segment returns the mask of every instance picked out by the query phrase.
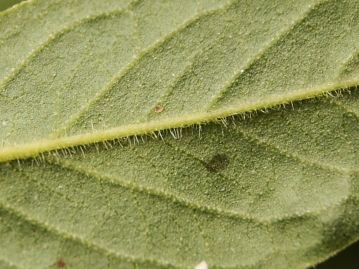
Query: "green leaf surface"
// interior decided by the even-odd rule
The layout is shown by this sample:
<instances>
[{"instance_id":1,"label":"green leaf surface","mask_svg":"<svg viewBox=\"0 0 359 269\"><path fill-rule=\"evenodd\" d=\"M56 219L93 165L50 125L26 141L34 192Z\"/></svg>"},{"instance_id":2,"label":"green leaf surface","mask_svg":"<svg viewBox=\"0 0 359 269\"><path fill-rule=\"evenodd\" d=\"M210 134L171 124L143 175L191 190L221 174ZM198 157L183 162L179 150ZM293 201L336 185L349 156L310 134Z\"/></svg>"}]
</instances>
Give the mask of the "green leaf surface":
<instances>
[{"instance_id":1,"label":"green leaf surface","mask_svg":"<svg viewBox=\"0 0 359 269\"><path fill-rule=\"evenodd\" d=\"M1 1L0 2L0 11L2 11L9 8L14 5L24 0L3 0Z\"/></svg>"},{"instance_id":2,"label":"green leaf surface","mask_svg":"<svg viewBox=\"0 0 359 269\"><path fill-rule=\"evenodd\" d=\"M151 268L192 269L203 260L213 269L258 269L305 268L315 265L359 238L359 92L357 88L336 97L297 101L359 84L358 56L359 1L135 1L33 0L21 4L0 15L0 161L11 161L0 163L0 268L44 269L49 268ZM178 127L206 122L242 112L243 120L236 117L223 119L221 124L213 123L183 128ZM32 159L20 160L47 151L66 147ZM279 104L290 104L287 108L264 110ZM261 109L264 113L243 113ZM129 137L109 142L105 139ZM142 135L153 132L154 138Z\"/></svg>"},{"instance_id":3,"label":"green leaf surface","mask_svg":"<svg viewBox=\"0 0 359 269\"><path fill-rule=\"evenodd\" d=\"M0 160L8 160L35 155L48 150L140 134L173 127L179 127L213 120L217 118L273 106L319 95L325 92L358 85L357 65L359 26L359 1L253 1L249 3L245 1L152 1L49 1L39 0L25 3L1 15L0 27L7 29L0 31L1 54L0 78L3 78L0 88L0 121L2 125L0 132Z\"/></svg>"},{"instance_id":4,"label":"green leaf surface","mask_svg":"<svg viewBox=\"0 0 359 269\"><path fill-rule=\"evenodd\" d=\"M0 166L0 202L1 206L0 259L17 268L55 268L58 261L64 261L69 268L192 268L203 259L213 268L304 268L317 263L357 239L359 235L358 195L359 133L358 116L328 99L297 105L294 110L281 110L255 116L248 120L237 121L225 128L221 125L212 124L202 127L201 138L194 128L183 129L181 139L174 139L170 133L163 133L163 139L132 140L94 145L68 153L65 157L53 155L42 159L8 163ZM349 100L359 100L359 94L352 93ZM347 98L340 101L347 105Z\"/></svg>"}]
</instances>

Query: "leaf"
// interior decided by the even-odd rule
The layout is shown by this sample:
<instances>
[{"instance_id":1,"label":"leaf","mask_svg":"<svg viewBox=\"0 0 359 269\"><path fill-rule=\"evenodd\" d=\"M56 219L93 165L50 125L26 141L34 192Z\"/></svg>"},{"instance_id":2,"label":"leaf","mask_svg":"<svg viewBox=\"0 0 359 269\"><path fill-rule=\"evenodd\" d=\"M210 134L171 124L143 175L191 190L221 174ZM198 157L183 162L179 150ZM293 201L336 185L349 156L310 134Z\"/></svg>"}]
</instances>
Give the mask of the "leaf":
<instances>
[{"instance_id":1,"label":"leaf","mask_svg":"<svg viewBox=\"0 0 359 269\"><path fill-rule=\"evenodd\" d=\"M4 0L0 2L0 11L2 11L9 8L10 7L22 1L23 0Z\"/></svg>"},{"instance_id":2,"label":"leaf","mask_svg":"<svg viewBox=\"0 0 359 269\"><path fill-rule=\"evenodd\" d=\"M242 1L151 1L75 1L49 1L39 0L24 4L4 14L0 25L11 30L2 31L1 44L2 66L0 73L4 79L1 87L0 118L2 125L0 132L1 145L0 157L2 161L33 156L45 151L132 135L149 133L156 130L178 127L214 120L218 118L286 103L319 95L326 92L357 85L358 77L354 71L349 75L342 75L348 68L357 69L358 44L359 24L357 20L358 1L350 1L254 1L249 4ZM34 24L35 30L20 29L23 24L29 27ZM62 16L66 19L60 25L57 18Z\"/></svg>"},{"instance_id":3,"label":"leaf","mask_svg":"<svg viewBox=\"0 0 359 269\"><path fill-rule=\"evenodd\" d=\"M18 160L0 164L0 268L193 268L204 259L211 268L304 268L317 264L359 238L358 196L359 158L358 91L335 98L324 98L292 103L295 108L274 110L244 119L222 120L226 127L214 123L181 129L176 127L215 120L219 117L285 104L357 84L357 1L253 1L249 3L242 1L170 1L49 1L35 0L20 5L1 15L0 32L0 58L8 63L1 70L3 78L0 100L0 134L3 144L0 154L1 161L29 157L48 150L67 147L32 159ZM158 140L141 135L159 129L167 129L156 133ZM127 140L103 140L130 136ZM12 57L8 50L18 45ZM94 141L103 141L99 144L83 145Z\"/></svg>"},{"instance_id":4,"label":"leaf","mask_svg":"<svg viewBox=\"0 0 359 269\"><path fill-rule=\"evenodd\" d=\"M120 146L117 142L95 145L86 148L83 154L80 149L66 156L47 156L37 164L32 160L3 164L0 168L0 202L1 206L0 245L0 259L16 268L49 268L61 260L70 268L192 268L203 259L213 268L304 268L317 263L357 239L359 235L358 195L359 133L358 115L347 111L348 99L342 98L343 106L329 99L316 100L297 105L294 110L281 110L255 116L251 119L239 121L223 130L223 126L214 124L204 125L200 138L193 128L182 129L182 139L171 138L171 133L163 134L163 140L150 139L135 145L131 141ZM359 100L358 91L353 93L348 100Z\"/></svg>"}]
</instances>

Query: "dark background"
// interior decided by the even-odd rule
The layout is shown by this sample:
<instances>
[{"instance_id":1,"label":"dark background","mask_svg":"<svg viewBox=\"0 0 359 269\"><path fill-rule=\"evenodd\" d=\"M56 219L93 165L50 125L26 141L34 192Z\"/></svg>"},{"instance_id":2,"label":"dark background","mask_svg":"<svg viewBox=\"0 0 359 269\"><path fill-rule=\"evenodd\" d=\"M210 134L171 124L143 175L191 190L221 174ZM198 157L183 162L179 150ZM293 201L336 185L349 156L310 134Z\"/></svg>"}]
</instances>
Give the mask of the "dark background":
<instances>
[{"instance_id":1,"label":"dark background","mask_svg":"<svg viewBox=\"0 0 359 269\"><path fill-rule=\"evenodd\" d=\"M359 269L359 241L351 246L325 262L316 266L315 269ZM17 3L21 2L23 0L0 0L0 12L8 8ZM102 0L97 0L100 1L104 1ZM47 0L50 1L52 0Z\"/></svg>"}]
</instances>

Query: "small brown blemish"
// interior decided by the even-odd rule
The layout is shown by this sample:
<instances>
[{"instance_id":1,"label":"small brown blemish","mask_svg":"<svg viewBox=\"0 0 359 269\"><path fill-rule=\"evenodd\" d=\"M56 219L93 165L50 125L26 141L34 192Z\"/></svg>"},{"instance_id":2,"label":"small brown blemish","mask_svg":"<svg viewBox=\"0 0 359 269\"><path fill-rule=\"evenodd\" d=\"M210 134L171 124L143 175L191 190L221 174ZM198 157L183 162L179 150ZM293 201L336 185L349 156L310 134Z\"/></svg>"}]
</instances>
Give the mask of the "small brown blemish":
<instances>
[{"instance_id":1,"label":"small brown blemish","mask_svg":"<svg viewBox=\"0 0 359 269\"><path fill-rule=\"evenodd\" d=\"M60 268L65 268L66 266L66 264L63 259L59 259L56 263L57 267Z\"/></svg>"},{"instance_id":2,"label":"small brown blemish","mask_svg":"<svg viewBox=\"0 0 359 269\"><path fill-rule=\"evenodd\" d=\"M161 105L159 104L155 106L154 111L156 113L160 113L164 111L164 107Z\"/></svg>"},{"instance_id":3,"label":"small brown blemish","mask_svg":"<svg viewBox=\"0 0 359 269\"><path fill-rule=\"evenodd\" d=\"M206 168L209 172L216 173L223 170L228 166L229 162L229 158L224 154L217 154L213 156L211 160L204 164Z\"/></svg>"}]
</instances>

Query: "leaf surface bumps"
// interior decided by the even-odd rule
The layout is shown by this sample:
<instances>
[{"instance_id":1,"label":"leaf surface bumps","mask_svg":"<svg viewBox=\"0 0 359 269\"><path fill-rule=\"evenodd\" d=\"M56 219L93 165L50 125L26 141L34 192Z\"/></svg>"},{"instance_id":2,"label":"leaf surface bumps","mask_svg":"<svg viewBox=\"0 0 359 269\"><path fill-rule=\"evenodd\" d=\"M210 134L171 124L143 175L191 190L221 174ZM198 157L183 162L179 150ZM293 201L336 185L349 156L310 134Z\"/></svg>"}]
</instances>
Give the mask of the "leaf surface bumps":
<instances>
[{"instance_id":1,"label":"leaf surface bumps","mask_svg":"<svg viewBox=\"0 0 359 269\"><path fill-rule=\"evenodd\" d=\"M327 92L358 85L358 45L357 1L185 1L34 1L24 2L0 15L0 140L0 255L0 268L192 268L203 260L212 268L234 269L245 268L306 268L316 264L358 239L359 223L358 206L359 192L359 96L356 88L335 98L321 98L298 102ZM220 124L213 123L185 128L177 128L255 110L263 110L281 104L289 104L287 108L271 110L267 113L244 113L245 119L227 118ZM66 148L31 159L21 159L59 148ZM143 134L165 129L153 134L157 140ZM129 137L107 143L107 139Z\"/></svg>"},{"instance_id":2,"label":"leaf surface bumps","mask_svg":"<svg viewBox=\"0 0 359 269\"><path fill-rule=\"evenodd\" d=\"M61 1L37 1L26 3L2 15L2 26L10 29L3 32L1 52L5 66L0 71L3 75L0 104L1 141L0 160L7 160L32 156L48 150L95 142L214 120L218 118L309 98L326 92L357 85L357 75L341 76L344 68L356 69L358 47L356 39L359 31L356 13L358 6L357 1L256 1L249 4L242 1L157 1L134 1L130 3L119 1L78 1L73 2ZM17 24L19 15L35 25L40 24L34 31L20 31ZM67 14L69 18L60 24L51 12ZM26 46L16 49L16 53L9 53L15 43L19 46L26 41ZM43 20L50 25L43 27ZM159 106L161 113L156 112ZM39 13L35 16L33 10Z\"/></svg>"}]
</instances>

